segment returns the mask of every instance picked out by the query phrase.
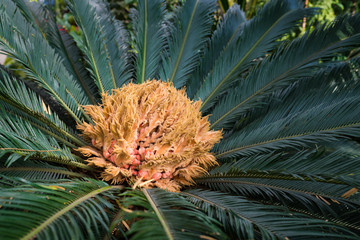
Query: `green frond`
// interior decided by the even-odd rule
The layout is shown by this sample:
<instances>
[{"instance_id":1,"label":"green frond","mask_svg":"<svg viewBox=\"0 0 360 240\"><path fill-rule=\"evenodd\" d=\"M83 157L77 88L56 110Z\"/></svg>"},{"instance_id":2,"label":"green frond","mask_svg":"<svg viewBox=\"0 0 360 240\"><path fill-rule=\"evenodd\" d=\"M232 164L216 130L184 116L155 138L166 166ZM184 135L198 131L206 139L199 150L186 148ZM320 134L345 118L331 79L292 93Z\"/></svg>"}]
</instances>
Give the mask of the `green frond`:
<instances>
[{"instance_id":1,"label":"green frond","mask_svg":"<svg viewBox=\"0 0 360 240\"><path fill-rule=\"evenodd\" d=\"M165 8L166 4L163 0L146 0L138 2L138 11L134 10L131 17L134 23L135 41L135 48L137 53L136 68L136 78L138 83L142 83L149 79L155 78L158 71L161 58L160 54L163 50L165 42L165 37L164 30L162 26L166 12Z\"/></svg>"},{"instance_id":2,"label":"green frond","mask_svg":"<svg viewBox=\"0 0 360 240\"><path fill-rule=\"evenodd\" d=\"M78 106L88 104L86 98L79 85L75 82L62 63L61 59L45 40L42 34L29 23L27 21L16 8L16 4L3 0L0 3L0 51L24 66L22 70L28 78L36 81L54 97L59 103L77 122L81 121L83 114L80 107Z\"/></svg>"},{"instance_id":3,"label":"green frond","mask_svg":"<svg viewBox=\"0 0 360 240\"><path fill-rule=\"evenodd\" d=\"M143 192L135 191L125 193L125 197L123 203L125 207L134 206L144 208L148 211L132 211L126 214L125 219L142 218L142 219L132 224L128 235L133 239L219 239L225 239L226 237L221 231L217 225L217 222L199 210L192 204L187 201L181 196L177 194L158 189L144 189Z\"/></svg>"},{"instance_id":4,"label":"green frond","mask_svg":"<svg viewBox=\"0 0 360 240\"><path fill-rule=\"evenodd\" d=\"M200 88L196 94L194 99L201 99L203 102L201 110L204 112L208 111L217 101L218 97L230 86L233 81L237 79L239 75L257 62L253 60L263 57L268 52L272 50L280 43L276 40L285 34L291 29L294 28L305 15L313 13L314 10L304 9L292 1L282 1L269 1L264 7L254 18L246 22L242 28L241 34L235 43L228 47L217 60L213 67L212 72L206 76Z\"/></svg>"},{"instance_id":5,"label":"green frond","mask_svg":"<svg viewBox=\"0 0 360 240\"><path fill-rule=\"evenodd\" d=\"M22 12L25 18L36 27L40 30L43 36L54 49L59 56L61 56L64 65L68 71L80 85L86 96L92 104L96 104L99 96L97 93L97 88L87 71L85 66L82 61L82 57L80 51L75 42L65 30L60 30L56 22L56 17L54 13L49 10L49 8L44 5L37 2L24 2L24 0L14 0L18 7Z\"/></svg>"},{"instance_id":6,"label":"green frond","mask_svg":"<svg viewBox=\"0 0 360 240\"><path fill-rule=\"evenodd\" d=\"M242 195L250 196L254 197L260 193L265 198L273 198L277 201L282 201L284 198L283 204L286 205L287 201L293 199L292 201L296 202L299 201L302 205L312 207L311 205L315 205L321 209L325 214L327 211L331 212L331 207L339 208L340 202L348 203L348 205L355 204L359 205L360 201L357 188L341 182L332 181L328 179L313 179L305 178L302 176L293 176L285 174L281 174L276 172L269 172L251 171L247 172L237 171L232 171L218 176L214 176L212 175L201 178L197 180L198 183L210 186L217 190L228 189L229 192L232 189ZM324 199L328 199L328 201L322 200ZM354 194L347 194L351 192Z\"/></svg>"},{"instance_id":7,"label":"green frond","mask_svg":"<svg viewBox=\"0 0 360 240\"><path fill-rule=\"evenodd\" d=\"M312 215L327 217L339 220L343 226L348 225L355 229L360 229L360 221L357 217L360 207L359 182L358 171L359 173L360 155L354 152L340 148L334 152L330 151L304 151L291 155L285 152L276 154L272 153L248 157L243 157L230 163L223 164L219 167L212 170L208 176L197 179L197 183L205 185L213 189L230 192L251 198L259 201L261 199L267 203L284 205L290 209L295 208Z\"/></svg>"},{"instance_id":8,"label":"green frond","mask_svg":"<svg viewBox=\"0 0 360 240\"><path fill-rule=\"evenodd\" d=\"M116 19L111 13L110 7L107 1L103 0L97 0L92 2L92 5L95 5L95 10L100 22L101 29L105 43L106 53L108 54L109 68L112 74L115 78L115 85L118 89L124 84L132 80L132 71L131 73L132 62L131 55L128 53L131 51L130 46L130 39L129 34L127 29L122 22Z\"/></svg>"},{"instance_id":9,"label":"green frond","mask_svg":"<svg viewBox=\"0 0 360 240\"><path fill-rule=\"evenodd\" d=\"M240 6L234 3L227 11L224 17L218 22L216 29L212 35L210 40L208 41L207 48L204 49L204 53L199 65L194 73L187 83L187 94L189 98L193 98L195 93L196 93L202 83L203 79L210 73L216 61L219 57L230 45L235 43L241 33L243 25L246 21L244 12L240 10Z\"/></svg>"},{"instance_id":10,"label":"green frond","mask_svg":"<svg viewBox=\"0 0 360 240\"><path fill-rule=\"evenodd\" d=\"M69 141L71 141L80 146L86 144L80 137L76 135L74 131L67 126L59 119L58 115L51 110L37 94L30 89L20 80L14 77L10 77L8 73L2 69L0 69L0 93L1 111L5 110L9 114L21 118L29 122L34 127L43 131L51 135L67 145L71 147L76 147Z\"/></svg>"},{"instance_id":11,"label":"green frond","mask_svg":"<svg viewBox=\"0 0 360 240\"><path fill-rule=\"evenodd\" d=\"M109 186L104 182L92 180L84 181L73 180L72 182L64 180L47 183L35 183L19 180L19 183L12 188L3 188L0 194L2 201L2 207L0 210L0 223L1 234L3 239L31 239L35 238L40 239L98 239L106 233L109 222L109 211L114 210L114 206L109 200L115 199L115 193L121 190L121 186ZM5 178L0 181L6 181Z\"/></svg>"},{"instance_id":12,"label":"green frond","mask_svg":"<svg viewBox=\"0 0 360 240\"><path fill-rule=\"evenodd\" d=\"M280 89L284 89L286 86L305 79L314 75L317 69L329 67L325 62L332 59L335 54L345 53L354 47L359 45L360 33L360 16L352 16L340 18L335 22L330 25L324 25L316 28L311 34L307 34L300 38L295 40L288 44L284 44L278 49L276 53L261 61L257 66L252 69L246 78L240 81L237 87L229 89L226 95L216 106L212 112L210 119L212 129L229 129L233 127L234 123L242 115L250 110L261 106L266 98L273 92Z\"/></svg>"},{"instance_id":13,"label":"green frond","mask_svg":"<svg viewBox=\"0 0 360 240\"><path fill-rule=\"evenodd\" d=\"M14 162L20 159L32 159L53 162L85 169L92 170L92 168L83 163L82 159L71 153L70 149L64 146L60 146L54 137L44 134L42 131L35 128L28 122L18 118L14 118L6 117L3 113L0 116L0 156L7 156L6 166L10 166Z\"/></svg>"},{"instance_id":14,"label":"green frond","mask_svg":"<svg viewBox=\"0 0 360 240\"><path fill-rule=\"evenodd\" d=\"M10 167L6 167L5 163L7 158L3 157L0 161L0 174L4 176L11 177L17 177L25 179L31 181L48 180L52 180L70 178L82 178L87 176L81 173L71 171L63 167L52 165L48 163L38 161L17 161L12 163Z\"/></svg>"},{"instance_id":15,"label":"green frond","mask_svg":"<svg viewBox=\"0 0 360 240\"><path fill-rule=\"evenodd\" d=\"M238 158L231 162L225 163L218 167L210 171L213 174L230 171L232 169L238 169L244 171L249 171L253 170L270 172L271 171L275 171L296 176L302 175L311 178L316 178L320 179L324 177L339 178L352 177L357 177L352 173L358 173L356 169L360 169L360 156L358 144L346 142L346 148L340 147L333 150L320 148L318 149L297 151L293 153L285 152L273 152L265 154L258 154L251 156ZM356 184L355 180L352 184Z\"/></svg>"},{"instance_id":16,"label":"green frond","mask_svg":"<svg viewBox=\"0 0 360 240\"><path fill-rule=\"evenodd\" d=\"M360 120L359 116L360 90L359 84L357 84L359 77L354 70L350 78L344 78L341 69L347 65L342 63L334 66L333 71L323 71L315 75L309 80L304 82L288 96L280 102L274 101L267 109L262 109L264 114L250 124L243 126L241 130L219 144L215 148L217 159L225 158L256 153L273 151L278 149L291 148L314 148L314 144L320 144L324 142L333 142L345 139L351 137L358 137L360 133ZM342 79L342 83L334 84Z\"/></svg>"},{"instance_id":17,"label":"green frond","mask_svg":"<svg viewBox=\"0 0 360 240\"><path fill-rule=\"evenodd\" d=\"M116 42L115 33L116 28L114 23L115 21L110 15L106 5L102 0L91 2L83 0L71 0L69 7L78 25L82 31L83 36L81 39L82 50L86 57L89 65L91 74L98 88L100 94L118 87L117 82L123 83L129 80L129 77L127 73L127 63L123 61L127 58L120 55L127 55L120 44L125 44L127 43Z\"/></svg>"},{"instance_id":18,"label":"green frond","mask_svg":"<svg viewBox=\"0 0 360 240\"><path fill-rule=\"evenodd\" d=\"M214 0L196 0L192 1L187 1L181 9L179 9L171 27L170 35L167 40L168 48L168 52L164 53L162 57L162 68L160 71L160 79L173 83L175 87L180 88L184 86L197 66L201 51L203 51L203 46L207 39L210 33L212 23L211 18L211 13L215 10L216 4Z\"/></svg>"},{"instance_id":19,"label":"green frond","mask_svg":"<svg viewBox=\"0 0 360 240\"><path fill-rule=\"evenodd\" d=\"M312 219L302 214L291 212L284 208L277 206L268 206L255 202L247 200L241 197L213 191L205 190L191 190L183 193L189 200L202 209L210 216L215 218L222 222L227 232L231 233L232 237L238 239L253 239L257 238L268 239L307 239L316 238L320 236L333 239L339 238L344 239L356 239L360 237L341 226L338 226L334 223L323 220Z\"/></svg>"}]
</instances>

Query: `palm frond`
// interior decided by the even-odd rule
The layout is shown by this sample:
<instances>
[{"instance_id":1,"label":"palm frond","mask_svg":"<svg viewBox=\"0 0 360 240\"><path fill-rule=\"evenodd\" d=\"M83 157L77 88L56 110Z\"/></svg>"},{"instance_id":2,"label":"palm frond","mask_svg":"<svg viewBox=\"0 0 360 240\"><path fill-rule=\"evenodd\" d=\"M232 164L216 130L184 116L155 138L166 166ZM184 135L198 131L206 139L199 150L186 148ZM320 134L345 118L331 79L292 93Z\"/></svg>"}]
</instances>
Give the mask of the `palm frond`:
<instances>
[{"instance_id":1,"label":"palm frond","mask_svg":"<svg viewBox=\"0 0 360 240\"><path fill-rule=\"evenodd\" d=\"M326 219L333 219L334 222L339 221L340 225L346 227L350 227L357 232L360 230L360 221L359 217L360 209L358 193L358 189L344 184L333 184L329 183L312 181L300 180L295 177L290 176L278 175L272 172L268 173L252 172L247 173L231 174L218 177L209 177L205 179L201 179L197 182L217 191L228 192L235 195L243 196L250 199L273 205L281 205L289 209L295 209L296 212L301 212L311 216L322 216L315 218ZM342 195L338 196L341 191ZM277 177L280 179L275 179Z\"/></svg>"},{"instance_id":2,"label":"palm frond","mask_svg":"<svg viewBox=\"0 0 360 240\"><path fill-rule=\"evenodd\" d=\"M205 43L207 38L210 33L212 23L210 14L215 10L215 1L211 0L196 0L194 1L187 1L181 9L177 13L174 20L170 35L167 41L169 52L162 55L162 64L163 68L160 71L160 78L164 81L168 80L169 82L173 83L175 87L180 88L184 86L188 80L190 75L195 69L198 63L203 44Z\"/></svg>"},{"instance_id":3,"label":"palm frond","mask_svg":"<svg viewBox=\"0 0 360 240\"><path fill-rule=\"evenodd\" d=\"M240 6L234 3L227 11L224 17L218 22L216 29L212 35L210 40L208 41L207 48L204 49L204 53L199 65L193 75L189 80L187 84L187 94L189 98L192 98L199 88L203 80L210 72L212 68L216 61L223 52L228 48L230 44L234 44L238 38L241 33L241 29L246 21L244 12L240 10Z\"/></svg>"},{"instance_id":4,"label":"palm frond","mask_svg":"<svg viewBox=\"0 0 360 240\"><path fill-rule=\"evenodd\" d=\"M136 71L136 78L138 83L142 83L149 79L155 78L158 71L162 49L164 48L165 40L164 30L162 26L164 20L165 10L165 2L162 0L145 0L140 2L139 0L138 11L132 11L132 21L134 22L135 42L135 48L137 52Z\"/></svg>"},{"instance_id":5,"label":"palm frond","mask_svg":"<svg viewBox=\"0 0 360 240\"><path fill-rule=\"evenodd\" d=\"M144 218L134 223L133 223L128 233L131 239L202 239L224 239L225 236L217 225L217 222L200 211L192 204L187 201L181 196L177 194L158 189L144 189L143 192L135 191L125 193L128 197L125 198L123 203L125 207L132 206L137 206L149 210L145 212L141 211L134 211L127 213L125 219L140 218L138 217Z\"/></svg>"},{"instance_id":6,"label":"palm frond","mask_svg":"<svg viewBox=\"0 0 360 240\"><path fill-rule=\"evenodd\" d=\"M242 128L241 132L235 133L214 148L218 158L225 158L242 155L248 155L257 152L269 152L277 149L306 147L304 148L313 148L315 143L330 142L351 137L358 137L360 133L359 104L359 90L358 77L355 70L350 78L345 78L343 83L333 84L343 78L341 75L343 67L348 64L341 63L334 66L332 71L322 71L309 80L304 82L286 98L284 99L282 103L274 102L263 117ZM353 62L359 64L358 59Z\"/></svg>"},{"instance_id":7,"label":"palm frond","mask_svg":"<svg viewBox=\"0 0 360 240\"><path fill-rule=\"evenodd\" d=\"M360 168L360 155L358 144L346 141L346 149L342 146L336 148L332 150L317 148L319 149L297 151L292 154L288 152L273 152L265 154L258 154L247 157L242 157L227 163L225 163L218 167L211 170L212 174L230 171L232 169L240 169L243 171L249 171L253 170L270 172L272 171L276 171L297 176L301 175L310 178L318 178L320 179L327 176L331 176L333 178L343 178L347 175L351 177L356 170L354 170ZM352 184L356 184L355 180Z\"/></svg>"},{"instance_id":8,"label":"palm frond","mask_svg":"<svg viewBox=\"0 0 360 240\"><path fill-rule=\"evenodd\" d=\"M357 239L359 236L349 231L345 228L341 226L337 226L336 223L330 222L324 220L312 219L302 214L291 212L284 208L277 206L267 206L262 204L247 200L241 197L213 191L205 190L191 190L183 193L188 199L206 212L211 216L222 222L226 230L231 233L234 238L241 239L252 239L256 238L269 239L287 238L302 239L316 238L320 236L328 238Z\"/></svg>"},{"instance_id":9,"label":"palm frond","mask_svg":"<svg viewBox=\"0 0 360 240\"><path fill-rule=\"evenodd\" d=\"M287 152L275 154L271 153L248 157L243 157L235 161L224 164L221 166L212 170L209 175L198 179L197 182L216 190L226 191L258 200L262 199L269 204L281 204L291 209L293 208L300 209L310 215L322 216L337 219L345 226L348 225L358 231L360 228L360 219L356 218L360 209L359 178L357 175L360 162L360 155L355 152L348 149L339 148L337 151L303 151L292 155Z\"/></svg>"},{"instance_id":10,"label":"palm frond","mask_svg":"<svg viewBox=\"0 0 360 240\"><path fill-rule=\"evenodd\" d=\"M47 183L34 183L21 180L17 180L18 184L11 188L3 188L0 195L2 200L2 205L0 217L0 227L3 239L32 239L35 237L38 239L98 239L106 233L109 220L109 211L113 210L114 206L109 201L115 198L114 193L118 192L122 188L119 186L109 186L105 183L101 181L90 180L86 181L68 181L64 180ZM2 182L8 180L4 178L0 180Z\"/></svg>"},{"instance_id":11,"label":"palm frond","mask_svg":"<svg viewBox=\"0 0 360 240\"><path fill-rule=\"evenodd\" d=\"M9 166L12 163L20 159L24 159L25 160L29 158L58 163L90 170L92 170L92 168L83 163L82 159L71 153L70 149L64 146L60 146L54 137L45 134L40 130L33 127L30 123L19 118L13 118L7 117L4 113L0 115L0 156L9 155L5 165Z\"/></svg>"},{"instance_id":12,"label":"palm frond","mask_svg":"<svg viewBox=\"0 0 360 240\"><path fill-rule=\"evenodd\" d=\"M133 78L132 73L130 70L132 66L131 63L131 55L129 54L130 50L129 35L128 31L121 21L117 20L111 13L110 7L107 1L103 0L96 0L91 3L95 6L96 14L99 18L102 34L103 32L103 40L105 43L106 53L108 54L109 68L115 78L115 84L117 88L128 82Z\"/></svg>"},{"instance_id":13,"label":"palm frond","mask_svg":"<svg viewBox=\"0 0 360 240\"><path fill-rule=\"evenodd\" d=\"M12 163L10 167L6 167L5 163L7 159L3 157L0 161L0 174L4 176L11 177L20 177L29 181L50 180L63 179L71 177L82 178L87 176L81 173L71 171L63 167L53 165L45 162L35 161L17 161Z\"/></svg>"},{"instance_id":14,"label":"palm frond","mask_svg":"<svg viewBox=\"0 0 360 240\"><path fill-rule=\"evenodd\" d=\"M31 25L17 9L15 4L11 2L2 0L0 3L0 47L1 51L24 66L22 70L28 78L35 80L55 98L63 107L77 122L81 122L83 114L78 105L84 105L89 103L86 98L79 85L75 82L62 63L61 59L46 41L38 30Z\"/></svg>"},{"instance_id":15,"label":"palm frond","mask_svg":"<svg viewBox=\"0 0 360 240\"><path fill-rule=\"evenodd\" d=\"M235 43L228 47L218 59L213 67L212 71L203 81L203 83L195 96L195 100L201 98L203 102L201 110L205 112L211 108L216 103L217 99L231 84L240 74L256 63L254 60L262 57L268 52L272 50L279 44L276 40L285 34L291 29L307 14L312 14L314 10L306 10L297 5L292 1L269 1L264 7L254 18L244 23L241 34Z\"/></svg>"},{"instance_id":16,"label":"palm frond","mask_svg":"<svg viewBox=\"0 0 360 240\"><path fill-rule=\"evenodd\" d=\"M75 42L65 30L58 27L55 14L42 4L35 2L27 3L22 0L14 0L18 7L29 22L38 27L44 37L62 59L64 65L69 72L80 85L86 96L92 104L96 104L99 96L97 92L97 88L92 79L89 75L83 62L82 56L78 47L77 47Z\"/></svg>"},{"instance_id":17,"label":"palm frond","mask_svg":"<svg viewBox=\"0 0 360 240\"><path fill-rule=\"evenodd\" d=\"M284 44L278 49L277 53L266 58L253 69L245 79L241 80L240 84L235 88L229 90L226 95L213 110L210 119L212 129L227 129L231 128L236 120L250 109L256 108L262 105L265 98L275 90L282 89L287 85L305 79L314 75L314 71L327 66L323 63L334 57L334 55L347 52L355 46L359 45L360 34L359 33L360 17L356 16L340 18L335 22L330 25L324 25L314 29L311 34L307 34L300 38L293 41L289 44Z\"/></svg>"},{"instance_id":18,"label":"palm frond","mask_svg":"<svg viewBox=\"0 0 360 240\"><path fill-rule=\"evenodd\" d=\"M13 115L25 119L35 127L53 136L70 147L75 147L69 140L70 140L79 146L86 144L79 136L77 136L73 130L66 126L64 122L60 120L57 114L52 111L44 102L41 98L25 85L25 83L13 76L10 76L4 69L0 69L0 93L1 111L5 110L9 115Z\"/></svg>"},{"instance_id":19,"label":"palm frond","mask_svg":"<svg viewBox=\"0 0 360 240\"><path fill-rule=\"evenodd\" d=\"M83 36L81 44L83 52L87 58L87 61L90 67L90 71L100 93L103 93L112 89L117 88L117 82L125 82L128 80L127 69L127 63L122 60L127 58L122 58L120 54L126 55L126 51L120 51L124 48L116 44L126 44L115 41L115 32L114 19L112 19L106 6L101 0L90 3L89 1L79 0L71 0L69 7L79 27L81 28Z\"/></svg>"}]
</instances>

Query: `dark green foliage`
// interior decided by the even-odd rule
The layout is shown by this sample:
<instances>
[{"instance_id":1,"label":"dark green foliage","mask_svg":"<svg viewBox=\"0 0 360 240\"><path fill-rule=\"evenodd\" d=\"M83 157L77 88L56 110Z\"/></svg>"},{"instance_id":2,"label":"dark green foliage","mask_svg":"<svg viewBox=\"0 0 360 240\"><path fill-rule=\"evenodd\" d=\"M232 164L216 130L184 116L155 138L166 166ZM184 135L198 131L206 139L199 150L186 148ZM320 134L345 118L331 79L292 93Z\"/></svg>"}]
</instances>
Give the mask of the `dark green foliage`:
<instances>
[{"instance_id":1,"label":"dark green foliage","mask_svg":"<svg viewBox=\"0 0 360 240\"><path fill-rule=\"evenodd\" d=\"M0 0L0 51L20 64L24 79L17 78L8 70L1 68L0 77L0 239L129 239L359 239L360 233L360 73L360 59L355 57L354 51L360 47L360 15L342 16L331 22L317 27L294 40L283 40L290 31L299 28L304 17L314 16L318 10L302 8L300 0L270 0L252 19L245 19L245 13L235 3L215 26L213 14L217 10L216 1L198 0L182 2L172 11L163 0L143 0L137 3L138 9L132 11L130 28L112 16L108 3L102 0L69 0L68 5L82 34L75 39L58 27L54 13L46 6L24 0ZM92 120L82 111L82 105L98 104L101 94L131 81L142 83L151 78L172 82L178 88L185 87L190 100L202 100L201 109L204 115L210 115L211 129L223 129L223 138L212 150L220 165L196 180L194 186L177 194L158 189L123 190L124 186L112 186L98 179L99 172L86 164L86 158L80 156L76 149L89 144L76 129L76 123Z\"/></svg>"},{"instance_id":2,"label":"dark green foliage","mask_svg":"<svg viewBox=\"0 0 360 240\"><path fill-rule=\"evenodd\" d=\"M224 239L226 237L218 227L218 223L196 208L196 206L187 201L181 196L177 194L158 189L149 189L142 192L137 191L133 191L123 194L125 197L123 203L125 207L141 207L146 209L148 211L134 211L125 214L124 219L130 219L143 217L143 219L136 222L128 233L131 239L196 239L210 237L217 239Z\"/></svg>"},{"instance_id":3,"label":"dark green foliage","mask_svg":"<svg viewBox=\"0 0 360 240\"><path fill-rule=\"evenodd\" d=\"M86 181L69 181L42 183L36 184L19 179L14 181L1 190L1 197L3 201L2 208L2 214L0 215L1 227L1 234L3 239L11 239L23 237L23 239L31 239L35 237L39 239L97 239L107 231L107 226L110 220L108 212L115 207L109 202L114 199L115 193L122 189L117 186L108 186L105 182L92 180ZM7 178L3 178L2 181L7 181ZM19 217L22 221L18 221Z\"/></svg>"}]
</instances>

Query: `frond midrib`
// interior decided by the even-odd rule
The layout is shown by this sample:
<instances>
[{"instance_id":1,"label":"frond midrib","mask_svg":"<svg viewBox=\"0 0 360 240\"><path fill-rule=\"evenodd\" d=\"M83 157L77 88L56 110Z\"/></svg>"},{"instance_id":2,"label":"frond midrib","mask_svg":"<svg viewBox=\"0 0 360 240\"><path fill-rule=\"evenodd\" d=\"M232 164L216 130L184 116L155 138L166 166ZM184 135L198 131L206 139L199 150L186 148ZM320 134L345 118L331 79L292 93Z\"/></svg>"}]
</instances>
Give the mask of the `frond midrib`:
<instances>
[{"instance_id":1,"label":"frond midrib","mask_svg":"<svg viewBox=\"0 0 360 240\"><path fill-rule=\"evenodd\" d=\"M27 56L26 55L27 60L28 68L30 68L37 76L44 85L48 90L57 100L65 109L74 119L76 122L81 123L81 121L71 109L60 97L54 90L54 89L50 87L47 83L38 73L32 65ZM16 53L16 50L10 46L10 44L4 38L0 36L2 42L10 49L12 49L13 52ZM13 54L9 53L6 54L11 57L11 56L15 57ZM72 98L73 100L74 98L70 92L66 89Z\"/></svg>"},{"instance_id":2,"label":"frond midrib","mask_svg":"<svg viewBox=\"0 0 360 240\"><path fill-rule=\"evenodd\" d=\"M10 151L15 152L20 155L26 157L27 157L29 152L32 152L36 154L31 156L28 158L37 160L41 159L42 160L56 163L63 164L88 170L90 171L94 171L94 168L91 167L83 163L72 160L66 157L61 157L54 155L50 155L50 153L53 152L62 152L62 150L61 149L43 150L23 149L17 148L0 148L1 151ZM49 155L45 156L41 155L41 153L48 153ZM74 155L74 157L78 158L78 157Z\"/></svg>"},{"instance_id":3,"label":"frond midrib","mask_svg":"<svg viewBox=\"0 0 360 240\"><path fill-rule=\"evenodd\" d=\"M271 230L265 226L254 221L250 219L236 211L236 212L216 203L204 198L187 192L183 192L182 194L187 195L191 197L193 197L205 202L213 206L215 206L227 212L230 212L238 217L247 221L253 224L260 226L273 234L279 236L279 235L282 236L284 235L278 233Z\"/></svg>"},{"instance_id":4,"label":"frond midrib","mask_svg":"<svg viewBox=\"0 0 360 240\"><path fill-rule=\"evenodd\" d=\"M61 45L62 43L63 48L65 51L66 56L70 63L72 68L74 71L81 85L85 91L86 95L88 96L90 101L95 105L96 103L96 101L93 95L90 91L87 85L83 80L79 71L75 66L75 65L70 56L68 49L64 44L63 41L60 41Z\"/></svg>"},{"instance_id":5,"label":"frond midrib","mask_svg":"<svg viewBox=\"0 0 360 240\"><path fill-rule=\"evenodd\" d=\"M45 172L50 172L55 173L62 174L75 177L84 177L85 175L80 173L74 172L58 169L50 168L32 167L10 167L6 168L0 168L0 172L5 172L22 171L26 171Z\"/></svg>"},{"instance_id":6,"label":"frond midrib","mask_svg":"<svg viewBox=\"0 0 360 240\"><path fill-rule=\"evenodd\" d=\"M145 12L144 15L144 46L142 60L142 70L141 74L140 83L143 83L145 80L145 71L146 67L145 62L146 64L147 44L147 30L148 26L147 21L148 16L147 9L147 0L145 0L144 3Z\"/></svg>"},{"instance_id":7,"label":"frond midrib","mask_svg":"<svg viewBox=\"0 0 360 240\"><path fill-rule=\"evenodd\" d=\"M156 204L155 201L148 192L148 190L147 189L143 189L142 191L151 205L157 216L166 234L169 239L170 240L174 240L174 238L171 232L170 228L166 222L164 216L161 212L161 211Z\"/></svg>"},{"instance_id":8,"label":"frond midrib","mask_svg":"<svg viewBox=\"0 0 360 240\"><path fill-rule=\"evenodd\" d=\"M0 95L0 99L9 104L19 109L30 116L34 117L34 118L50 127L56 131L67 137L80 146L86 145L86 143L78 137L62 129L48 119L43 116L42 114L38 113L27 107L19 104L14 101L10 101L11 97L7 98ZM20 115L15 115L18 116Z\"/></svg>"},{"instance_id":9,"label":"frond midrib","mask_svg":"<svg viewBox=\"0 0 360 240\"><path fill-rule=\"evenodd\" d=\"M103 192L116 189L120 189L120 190L124 187L120 186L107 186L99 189L97 189L91 192L86 194L86 195L79 198L61 210L57 212L51 216L45 221L37 227L28 233L28 234L21 238L21 240L30 240L35 238L37 234L43 230L47 227L53 222L57 220L57 219L73 209L87 200Z\"/></svg>"},{"instance_id":10,"label":"frond midrib","mask_svg":"<svg viewBox=\"0 0 360 240\"><path fill-rule=\"evenodd\" d=\"M309 177L305 176L301 176L301 180L299 177L297 178L292 175L285 175L281 173L269 174L270 173L275 173L272 171L268 171L268 174L254 173L237 173L226 175L214 174L216 175L203 176L196 179L195 181L200 180L198 181L203 181L207 179L214 179L229 178L227 179L234 178L252 178L271 179L295 181L303 180L304 181L311 181L327 183L335 184L339 184L343 185L347 183L344 182L336 179L329 179L321 178L314 176ZM296 173L297 177L298 176L302 174Z\"/></svg>"},{"instance_id":11,"label":"frond midrib","mask_svg":"<svg viewBox=\"0 0 360 240\"><path fill-rule=\"evenodd\" d=\"M170 79L169 82L172 83L176 75L177 71L177 70L179 67L182 56L188 37L191 27L199 2L199 0L197 0L197 1L192 12L185 34L184 39L181 46L180 51L178 55L177 59L175 63L175 67L173 71Z\"/></svg>"},{"instance_id":12,"label":"frond midrib","mask_svg":"<svg viewBox=\"0 0 360 240\"><path fill-rule=\"evenodd\" d=\"M281 20L286 16L290 13L288 13L280 17L264 34L258 39L244 56L232 69L221 81L216 87L204 100L201 105L200 110L205 106L205 105L213 96L218 90L236 70L245 60L251 53L261 42L265 37L278 23ZM289 12L291 13L292 11Z\"/></svg>"},{"instance_id":13,"label":"frond midrib","mask_svg":"<svg viewBox=\"0 0 360 240\"><path fill-rule=\"evenodd\" d=\"M294 66L278 76L263 87L241 102L235 106L226 113L223 115L213 123L210 126L211 130L216 125L222 120L234 111L244 104L257 95L261 93L270 86L277 82L277 81L290 72L298 68L304 64L318 54L320 54L326 50L337 44L340 41L336 41L335 43L329 45L313 54L309 56L303 61Z\"/></svg>"},{"instance_id":14,"label":"frond midrib","mask_svg":"<svg viewBox=\"0 0 360 240\"><path fill-rule=\"evenodd\" d=\"M216 158L222 157L232 153L235 152L254 147L262 145L279 141L284 140L300 137L313 134L314 133L318 133L330 131L335 131L343 128L354 127L358 125L360 125L360 121L354 123L343 125L331 128L323 129L316 131L310 131L300 134L293 135L289 135L284 137L278 138L273 139L252 144L236 148L226 151L223 152L215 155Z\"/></svg>"},{"instance_id":15,"label":"frond midrib","mask_svg":"<svg viewBox=\"0 0 360 240\"><path fill-rule=\"evenodd\" d=\"M202 184L211 183L218 183L233 184L237 184L250 185L264 187L274 189L281 191L290 192L294 192L302 194L308 194L306 195L316 196L321 195L319 196L325 197L331 199L340 200L342 201L346 199L336 196L331 196L327 194L320 193L307 191L304 191L296 189L282 187L270 185L268 184L251 182L247 181L231 180L224 180L218 181L220 180L216 180L206 179L208 180L204 183ZM351 200L345 200L347 201L352 202Z\"/></svg>"},{"instance_id":16,"label":"frond midrib","mask_svg":"<svg viewBox=\"0 0 360 240\"><path fill-rule=\"evenodd\" d=\"M98 81L98 85L100 92L100 93L104 93L104 89L99 72L98 68L97 67L95 59L93 53L93 51L89 43L88 36L88 35L83 27L82 30L85 34L83 34L84 38L84 39L86 42L87 47L91 49L89 49L90 55L90 60L92 63L94 67L96 79L97 83ZM80 26L85 26L80 16L79 18L78 16L77 20L80 21Z\"/></svg>"}]
</instances>

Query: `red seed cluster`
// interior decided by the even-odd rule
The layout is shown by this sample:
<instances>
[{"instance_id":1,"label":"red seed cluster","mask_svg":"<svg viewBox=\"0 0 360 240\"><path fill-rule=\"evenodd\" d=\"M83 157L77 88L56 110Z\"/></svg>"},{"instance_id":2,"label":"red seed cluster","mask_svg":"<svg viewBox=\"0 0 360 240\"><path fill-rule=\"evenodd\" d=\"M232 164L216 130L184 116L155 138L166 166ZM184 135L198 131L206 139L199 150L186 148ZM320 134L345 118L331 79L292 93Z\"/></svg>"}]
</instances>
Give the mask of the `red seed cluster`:
<instances>
[{"instance_id":1,"label":"red seed cluster","mask_svg":"<svg viewBox=\"0 0 360 240\"><path fill-rule=\"evenodd\" d=\"M144 128L140 128L140 133L138 133L138 137L139 137L145 141L138 140L134 147L127 149L131 159L131 163L127 163L120 166L119 167L124 170L129 170L133 176L147 180L152 180L156 181L162 179L172 179L173 177L172 172L163 170L160 172L156 172L150 175L149 171L141 169L141 165L151 158L156 154L156 150L153 146L156 141L162 135L157 132L153 132L150 137L144 136L145 130ZM113 154L114 150L114 145L116 144L116 140L112 140L111 145L108 149L103 149L103 157L111 162L116 166L116 156L117 155ZM93 138L92 143L93 147L97 147L96 141Z\"/></svg>"}]
</instances>

